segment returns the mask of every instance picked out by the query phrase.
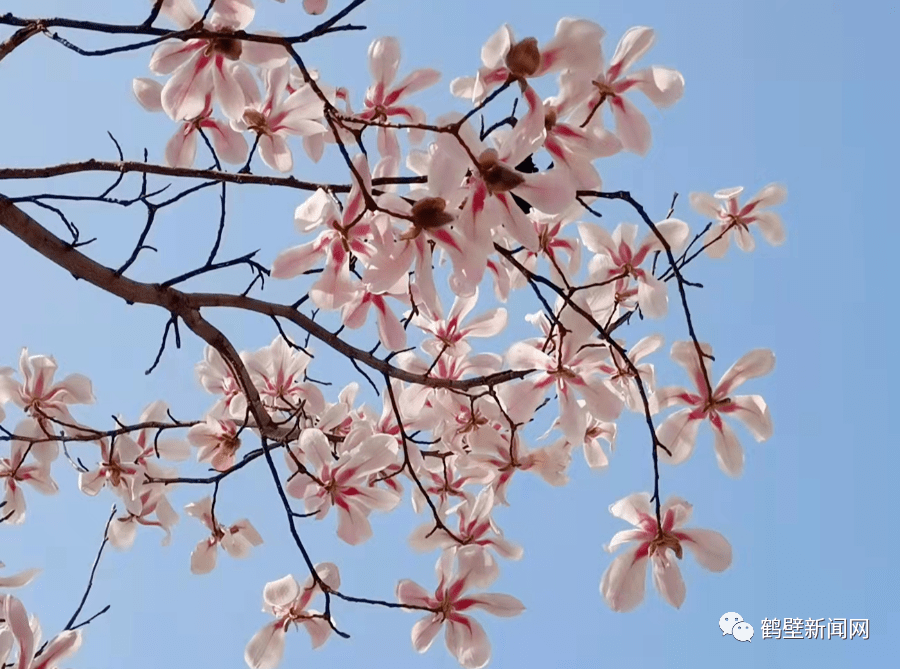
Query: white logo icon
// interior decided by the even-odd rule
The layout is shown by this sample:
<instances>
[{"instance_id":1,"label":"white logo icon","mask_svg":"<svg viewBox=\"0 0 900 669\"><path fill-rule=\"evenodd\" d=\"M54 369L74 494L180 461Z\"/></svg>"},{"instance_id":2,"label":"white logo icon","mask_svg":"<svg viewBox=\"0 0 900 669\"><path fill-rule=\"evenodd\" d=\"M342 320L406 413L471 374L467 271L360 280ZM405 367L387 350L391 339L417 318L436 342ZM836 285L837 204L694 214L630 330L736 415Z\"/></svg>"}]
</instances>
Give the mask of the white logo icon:
<instances>
[{"instance_id":1,"label":"white logo icon","mask_svg":"<svg viewBox=\"0 0 900 669\"><path fill-rule=\"evenodd\" d=\"M742 642L750 642L754 634L754 630L751 624L742 621L735 625L732 632L734 638Z\"/></svg>"},{"instance_id":2,"label":"white logo icon","mask_svg":"<svg viewBox=\"0 0 900 669\"><path fill-rule=\"evenodd\" d=\"M723 636L728 635L733 633L733 629L736 624L743 621L743 617L739 614L734 612L729 612L720 617L719 626L723 633ZM751 629L751 637L752 635L752 627Z\"/></svg>"}]
</instances>

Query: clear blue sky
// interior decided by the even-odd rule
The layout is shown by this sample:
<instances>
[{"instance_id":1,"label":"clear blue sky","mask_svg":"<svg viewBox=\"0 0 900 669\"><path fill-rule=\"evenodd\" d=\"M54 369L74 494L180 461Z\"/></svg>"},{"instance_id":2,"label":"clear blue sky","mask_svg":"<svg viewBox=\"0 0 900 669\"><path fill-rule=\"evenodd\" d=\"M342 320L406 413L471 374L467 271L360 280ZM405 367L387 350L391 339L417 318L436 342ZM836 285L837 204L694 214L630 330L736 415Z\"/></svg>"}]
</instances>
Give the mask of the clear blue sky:
<instances>
[{"instance_id":1,"label":"clear blue sky","mask_svg":"<svg viewBox=\"0 0 900 669\"><path fill-rule=\"evenodd\" d=\"M494 590L518 595L528 610L516 619L482 618L495 650L492 666L594 667L631 662L701 667L886 666L897 650L896 493L897 458L894 431L896 229L894 214L896 131L895 10L889 3L699 0L674 5L656 0L625 3L371 0L352 17L370 31L332 35L308 47L303 56L330 82L348 86L358 107L368 80L365 56L371 38L395 34L404 48L401 71L434 66L445 75L436 90L417 98L432 113L454 104L446 90L454 76L475 74L483 41L505 21L520 35L549 39L560 16L595 19L607 30L607 54L627 27L646 24L657 29L658 42L644 62L677 67L687 80L684 100L662 113L650 110L655 144L647 158L619 157L599 164L608 189L628 188L660 219L675 191L682 194L676 214L698 229L704 223L686 205L686 193L744 184L751 194L772 180L788 185L789 201L780 209L789 239L779 250L762 243L752 256L732 250L724 262L696 261L688 277L707 286L690 293L696 327L718 356L714 376L751 348L770 347L777 355L776 372L745 387L764 396L772 409L776 435L760 446L741 431L748 458L743 478L733 482L716 469L709 432L703 432L691 461L662 471L662 495L679 494L695 504L693 525L719 530L732 542L733 568L713 576L686 559L687 600L679 612L663 603L649 585L645 603L630 615L609 612L597 589L610 558L601 548L623 525L607 513L609 503L651 484L648 444L638 419L624 418L610 470L597 475L576 458L569 487L553 489L529 475L518 475L510 493L511 507L495 515L509 538L526 548L522 562L505 564ZM111 611L86 628L83 648L67 667L242 667L244 644L270 617L260 612L262 586L288 573L306 576L268 475L257 466L234 476L220 492L218 512L225 521L249 516L266 541L245 563L222 556L213 575L191 576L188 555L206 531L181 509L212 491L182 488L171 497L182 518L171 545L162 549L154 531L140 532L131 552L105 554L86 613L111 603ZM152 308L129 307L78 282L4 233L0 237L0 285L5 285L0 365L15 365L21 347L57 356L63 375L80 371L92 377L98 404L76 415L100 428L116 412L133 421L150 401L165 398L179 417L196 417L212 404L192 373L203 348L190 334L150 378L142 374L154 357L166 315ZM37 37L0 64L2 164L32 166L115 155L105 131L114 133L129 158L138 159L145 145L158 163L173 127L164 116L145 113L132 99L131 78L148 75L149 50L102 59L84 59ZM28 519L23 527L0 527L0 557L12 572L35 565L45 572L19 594L50 635L64 626L80 598L113 497L87 498L78 491L75 475L61 458L53 470L62 492L54 499L27 492ZM405 541L418 522L406 502L390 516L373 515L374 539L350 548L334 536L334 519L302 524L302 534L315 559L339 564L346 593L390 599L401 577L432 586L435 555L413 555ZM291 633L283 666L457 667L439 640L424 659L416 656L408 639L416 614L337 603L335 617L352 640L333 639L313 654L304 632ZM216 226L215 195L210 192L165 214L153 236L160 255L142 255L131 276L159 281L202 262ZM290 221L300 195L231 188L231 217L223 258L261 247L264 263L297 240ZM121 263L140 230L141 213L88 206L69 209L86 235L100 238L91 251L100 262ZM870 640L762 640L759 623L764 617L869 618ZM143 18L148 2L4 0L3 10L26 16L60 15L125 22ZM258 27L298 32L311 24L296 1L259 0ZM216 315L240 349L256 349L272 341L272 325L259 319ZM106 176L0 186L2 193L96 190L111 180ZM352 367L318 348L311 372L341 387L355 376ZM737 611L757 629L750 645L720 635L716 622L725 611ZM512 302L510 331L497 344L533 334L521 316L537 308L529 299ZM682 383L681 370L659 355L653 357L662 383ZM669 344L686 333L675 309L660 330ZM298 178L340 179L331 168L300 164ZM64 33L85 46L115 43L83 33ZM606 223L635 220L626 210L609 206ZM627 333L630 341L653 330L645 322ZM286 285L272 285L271 299L293 295ZM49 213L31 210L46 226L60 228ZM77 451L93 461L93 446Z\"/></svg>"}]
</instances>

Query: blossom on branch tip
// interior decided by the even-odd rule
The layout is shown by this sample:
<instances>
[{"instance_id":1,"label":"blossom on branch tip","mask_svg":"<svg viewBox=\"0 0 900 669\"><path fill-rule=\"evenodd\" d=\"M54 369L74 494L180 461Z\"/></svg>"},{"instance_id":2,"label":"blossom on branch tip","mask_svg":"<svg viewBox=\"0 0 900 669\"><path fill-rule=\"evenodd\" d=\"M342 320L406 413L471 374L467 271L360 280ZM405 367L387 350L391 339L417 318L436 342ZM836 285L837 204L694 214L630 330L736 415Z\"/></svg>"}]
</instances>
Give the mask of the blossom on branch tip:
<instances>
[{"instance_id":1,"label":"blossom on branch tip","mask_svg":"<svg viewBox=\"0 0 900 669\"><path fill-rule=\"evenodd\" d=\"M230 526L221 525L213 515L211 496L185 506L185 513L196 518L212 532L210 537L198 543L191 555L191 571L195 574L207 574L215 568L217 549L219 545L232 557L241 559L248 557L251 547L262 545L263 539L247 519L240 519Z\"/></svg>"},{"instance_id":2,"label":"blossom on branch tip","mask_svg":"<svg viewBox=\"0 0 900 669\"><path fill-rule=\"evenodd\" d=\"M480 669L488 664L491 654L490 643L482 626L468 614L480 609L497 616L510 617L518 615L526 608L518 599L510 595L493 593L465 594L475 584L472 578L473 572L479 568L480 559L477 555L447 551L440 556L436 566L438 585L433 595L411 580L402 580L397 584L396 594L398 603L412 607L431 610L430 614L415 623L411 633L413 648L420 653L426 652L445 623L445 640L448 650L465 669ZM494 579L477 586L486 588Z\"/></svg>"},{"instance_id":3,"label":"blossom on branch tip","mask_svg":"<svg viewBox=\"0 0 900 669\"><path fill-rule=\"evenodd\" d=\"M703 355L702 363L692 340L673 343L671 357L687 371L695 385L696 391L674 386L659 388L653 398L653 409L657 411L679 405L688 406L671 415L657 427L656 436L669 452L659 451L659 459L677 465L689 458L693 451L698 429L701 423L708 420L713 429L715 450L720 469L730 476L735 478L741 475L744 462L744 452L734 432L723 420L723 415L730 415L743 423L758 442L766 441L772 434L773 428L768 406L760 395L733 396L732 391L747 380L769 374L775 366L775 356L769 349L756 349L744 355L723 375L718 384L710 389L708 383L712 348L707 344L700 344Z\"/></svg>"},{"instance_id":4,"label":"blossom on branch tip","mask_svg":"<svg viewBox=\"0 0 900 669\"><path fill-rule=\"evenodd\" d=\"M654 584L662 597L675 608L679 608L685 599L686 589L679 567L673 558L682 559L684 547L688 549L700 565L709 571L720 572L731 566L732 550L728 541L719 532L703 529L682 529L683 525L691 518L692 505L677 497L671 497L660 509L662 527L658 525L651 509L649 493L635 493L610 506L611 514L634 525L638 529L624 530L617 533L604 549L611 553L624 544L634 544L627 551L614 559L602 577L600 591L610 608L618 612L631 611L643 601L648 563L652 565Z\"/></svg>"},{"instance_id":5,"label":"blossom on branch tip","mask_svg":"<svg viewBox=\"0 0 900 669\"><path fill-rule=\"evenodd\" d=\"M322 592L322 588L311 575L301 587L291 574L280 579L267 583L263 592L263 611L275 616L276 620L264 627L252 637L245 650L245 660L250 669L273 669L280 663L284 653L285 635L292 625L305 627L310 636L313 648L319 648L328 638L332 631L331 624L324 614L306 608L314 597ZM340 586L340 576L337 566L331 563L321 563L314 566L317 575L329 590L337 590Z\"/></svg>"},{"instance_id":6,"label":"blossom on branch tip","mask_svg":"<svg viewBox=\"0 0 900 669\"><path fill-rule=\"evenodd\" d=\"M690 194L690 205L698 212L712 219L713 223L704 239L704 249L711 258L722 258L728 250L731 237L734 236L738 247L747 253L755 249L755 242L749 231L749 226L754 223L758 226L764 238L773 246L781 245L785 240L785 233L781 217L776 212L760 210L782 204L788 195L785 187L773 183L765 187L745 204L741 206L738 201L738 197L743 191L743 186L719 190L712 196L706 193L696 192Z\"/></svg>"}]
</instances>

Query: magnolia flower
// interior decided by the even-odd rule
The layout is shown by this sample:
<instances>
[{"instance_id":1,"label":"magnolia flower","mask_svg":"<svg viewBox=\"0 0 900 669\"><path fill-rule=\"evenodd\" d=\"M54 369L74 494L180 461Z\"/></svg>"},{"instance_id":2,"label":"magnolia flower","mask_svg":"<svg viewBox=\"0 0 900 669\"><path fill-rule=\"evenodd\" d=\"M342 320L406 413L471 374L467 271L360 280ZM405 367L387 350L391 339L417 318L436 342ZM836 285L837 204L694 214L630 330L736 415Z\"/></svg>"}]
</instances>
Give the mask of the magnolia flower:
<instances>
[{"instance_id":1,"label":"magnolia flower","mask_svg":"<svg viewBox=\"0 0 900 669\"><path fill-rule=\"evenodd\" d=\"M138 462L142 455L142 449L130 436L123 434L114 437L111 444L106 437L99 440L101 455L101 461L97 469L79 472L79 489L89 496L96 496L106 484L123 500L129 513L140 513L141 505L138 493L143 481L144 468Z\"/></svg>"},{"instance_id":2,"label":"magnolia flower","mask_svg":"<svg viewBox=\"0 0 900 669\"><path fill-rule=\"evenodd\" d=\"M299 406L308 414L316 415L325 409L325 401L321 391L315 384L304 380L306 369L312 357L304 351L295 349L279 333L268 347L265 347L246 357L245 363L255 386L258 390L263 404L268 408L284 412L296 419Z\"/></svg>"},{"instance_id":3,"label":"magnolia flower","mask_svg":"<svg viewBox=\"0 0 900 669\"><path fill-rule=\"evenodd\" d=\"M207 414L217 417L229 417L243 420L248 415L247 402L240 385L229 365L213 347L207 346L204 350L204 360L196 365L195 370L202 386L209 393L223 396ZM242 354L240 358L244 359L246 355Z\"/></svg>"},{"instance_id":4,"label":"magnolia flower","mask_svg":"<svg viewBox=\"0 0 900 669\"><path fill-rule=\"evenodd\" d=\"M672 69L654 66L626 75L627 70L651 48L655 40L655 31L646 27L633 27L623 35L609 64L605 68L602 52L599 59L599 67L591 70L597 74L590 79L595 91L583 102L578 118L584 118L579 127L590 126L591 120L598 125L601 121L599 110L604 102L609 102L615 122L617 135L626 150L642 155L648 152L651 141L651 132L647 118L623 95L632 88L642 91L654 105L660 108L671 106L683 96L684 80L680 73Z\"/></svg>"},{"instance_id":5,"label":"magnolia flower","mask_svg":"<svg viewBox=\"0 0 900 669\"><path fill-rule=\"evenodd\" d=\"M300 473L293 475L286 486L287 492L297 498L304 499L307 511L315 511L317 519L324 519L332 505L337 506L338 520L337 536L351 545L357 545L371 538L372 532L368 517L372 510L390 511L400 502L399 495L393 490L377 487L370 483L370 476L384 469L396 460L398 446L394 436L382 434L372 434L367 428L359 428L357 435L352 433L345 438L345 448L349 443L353 446L335 458L324 432L311 427L303 431L299 440L299 455L286 454L286 460L292 473L298 471L297 459L308 463L311 476Z\"/></svg>"},{"instance_id":6,"label":"magnolia flower","mask_svg":"<svg viewBox=\"0 0 900 669\"><path fill-rule=\"evenodd\" d=\"M58 383L53 384L53 378L58 367L54 357L41 355L28 356L27 348L23 348L20 357L19 366L25 383L20 383L11 377L8 370L0 375L0 404L10 401L38 421L42 427L46 425L50 435L57 433L55 427L47 424L48 419L54 420L64 423L67 431L73 431L75 422L68 409L69 404L93 404L95 400L92 391L91 381L82 374L71 374Z\"/></svg>"},{"instance_id":7,"label":"magnolia flower","mask_svg":"<svg viewBox=\"0 0 900 669\"><path fill-rule=\"evenodd\" d=\"M218 471L224 471L234 466L236 454L242 444L238 434L238 425L230 419L220 419L208 416L205 422L194 425L187 432L188 441L194 446L199 448L197 455L198 462L210 462L211 466Z\"/></svg>"},{"instance_id":8,"label":"magnolia flower","mask_svg":"<svg viewBox=\"0 0 900 669\"><path fill-rule=\"evenodd\" d=\"M196 159L198 136L201 132L208 133L218 158L226 162L234 164L244 163L248 152L247 142L241 134L230 127L228 123L213 118L212 97L210 93L206 98L203 109L196 117L185 120L166 145L164 156L167 164L173 167L192 167ZM163 111L161 99L162 85L157 81L147 78L134 78L133 83L133 91L140 104L149 111Z\"/></svg>"},{"instance_id":9,"label":"magnolia flower","mask_svg":"<svg viewBox=\"0 0 900 669\"><path fill-rule=\"evenodd\" d=\"M743 423L759 443L771 437L773 429L769 410L763 398L758 395L732 396L733 390L747 380L771 373L775 363L774 353L767 349L756 349L743 356L724 374L717 385L710 391L707 380L710 367L707 357L702 363L706 370L705 375L693 341L674 342L670 356L687 371L697 388L696 393L682 387L664 387L655 393L653 402L658 411L678 404L689 407L670 415L657 429L657 436L670 452L660 451L660 459L675 464L683 462L692 454L699 426L707 419L713 427L715 450L720 469L732 477L741 476L744 460L744 452L735 434L722 419L722 415L731 415ZM705 356L710 356L712 351L708 344L700 344Z\"/></svg>"},{"instance_id":10,"label":"magnolia flower","mask_svg":"<svg viewBox=\"0 0 900 669\"><path fill-rule=\"evenodd\" d=\"M446 622L445 641L449 652L467 669L480 669L488 664L491 654L490 643L482 626L468 614L479 608L496 616L511 617L520 614L525 608L519 600L507 594L487 593L476 595L465 595L466 591L474 584L472 580L473 571L479 568L479 556L462 550L458 555L457 568L453 570L453 562L457 554L452 551L445 551L436 564L438 584L433 596L414 581L404 579L397 584L396 594L398 603L412 607L428 609L433 612L415 623L411 633L413 648L422 654L427 651ZM487 587L492 580L479 587Z\"/></svg>"},{"instance_id":11,"label":"magnolia flower","mask_svg":"<svg viewBox=\"0 0 900 669\"><path fill-rule=\"evenodd\" d=\"M648 562L652 563L654 585L667 602L678 609L683 603L686 591L679 567L672 557L683 558L683 548L687 548L703 568L719 573L731 566L732 547L720 533L704 529L680 529L690 518L693 506L678 497L671 497L661 508L662 528L658 525L651 509L649 493L635 493L610 506L610 513L634 525L637 529L619 531L605 548L610 553L625 543L635 543L633 547L614 559L602 577L600 591L610 608L619 612L631 611L643 600Z\"/></svg>"},{"instance_id":12,"label":"magnolia flower","mask_svg":"<svg viewBox=\"0 0 900 669\"><path fill-rule=\"evenodd\" d=\"M74 654L82 644L81 630L68 630L61 633L43 645L40 644L41 630L34 615L30 619L21 601L10 595L0 596L0 619L6 624L0 630L0 667L13 666L17 669L56 669L62 661ZM13 647L17 648L17 662L12 662L10 657Z\"/></svg>"},{"instance_id":13,"label":"magnolia flower","mask_svg":"<svg viewBox=\"0 0 900 669\"><path fill-rule=\"evenodd\" d=\"M507 324L507 310L503 308L491 310L471 319L467 325L461 324L478 302L478 289L469 297L456 297L447 318L443 318L440 310L434 314L420 312L412 317L412 323L424 331L432 335L434 339L427 340L421 345L424 351L435 358L444 353L454 356L464 356L472 349L466 339L476 337L493 337L500 333Z\"/></svg>"},{"instance_id":14,"label":"magnolia flower","mask_svg":"<svg viewBox=\"0 0 900 669\"><path fill-rule=\"evenodd\" d=\"M191 555L191 571L195 574L205 574L211 572L216 566L217 546L221 545L231 557L240 558L248 557L251 547L262 545L263 540L251 523L246 519L239 520L229 527L221 525L213 515L211 496L187 505L185 509L187 514L197 519L213 533L210 537L198 543Z\"/></svg>"},{"instance_id":15,"label":"magnolia flower","mask_svg":"<svg viewBox=\"0 0 900 669\"><path fill-rule=\"evenodd\" d=\"M318 15L324 13L327 9L328 0L303 0L303 7L306 12L311 15ZM284 2L284 0L276 0L279 2Z\"/></svg>"},{"instance_id":16,"label":"magnolia flower","mask_svg":"<svg viewBox=\"0 0 900 669\"><path fill-rule=\"evenodd\" d=\"M167 546L171 539L171 528L178 522L178 516L164 495L168 488L161 484L145 484L141 488L137 498L140 503L139 511L114 518L109 526L108 537L110 544L118 550L127 550L132 546L136 535L137 525L158 527L166 533L160 544ZM155 514L156 518L150 518Z\"/></svg>"},{"instance_id":17,"label":"magnolia flower","mask_svg":"<svg viewBox=\"0 0 900 669\"><path fill-rule=\"evenodd\" d=\"M274 615L277 619L263 628L250 640L245 650L245 661L251 669L272 669L280 663L284 652L285 634L292 625L305 627L311 638L313 648L319 648L328 638L333 630L323 614L307 608L312 599L323 590L311 575L301 588L291 574L280 579L266 584L263 593L263 611ZM337 566L331 563L315 564L315 570L321 580L329 590L337 590L340 586L340 578Z\"/></svg>"},{"instance_id":18,"label":"magnolia flower","mask_svg":"<svg viewBox=\"0 0 900 669\"><path fill-rule=\"evenodd\" d=\"M626 361L615 348L610 348L612 364L603 362L599 367L601 371L610 375L610 382L624 397L627 408L632 411L643 413L643 400L635 377L640 378L648 397L653 394L655 382L655 373L653 365L648 363L638 364L640 360L654 352L662 346L664 340L662 335L653 335L640 339L627 353L627 357L637 371L636 375Z\"/></svg>"},{"instance_id":19,"label":"magnolia flower","mask_svg":"<svg viewBox=\"0 0 900 669\"><path fill-rule=\"evenodd\" d=\"M654 276L652 272L640 268L655 251L661 251L665 248L659 238L652 230L647 233L638 245L636 241L639 226L625 223L620 224L611 235L601 227L594 224L578 223L579 232L586 248L597 254L589 265L589 283L604 283L611 286L617 276L629 283L632 279L637 282L637 300L643 314L651 318L660 318L666 316L668 305L668 297L665 283ZM676 219L667 219L654 225L673 251L681 248L686 242L689 232L688 224Z\"/></svg>"},{"instance_id":20,"label":"magnolia flower","mask_svg":"<svg viewBox=\"0 0 900 669\"><path fill-rule=\"evenodd\" d=\"M248 107L240 119L232 120L232 128L241 131L254 131L259 137L259 149L261 158L270 168L283 172L289 172L293 167L293 156L286 138L291 135L304 137L326 133L326 127L317 119L322 119L324 114L323 102L309 85L304 85L284 98L290 76L290 66L285 63L266 71L267 96L262 102Z\"/></svg>"},{"instance_id":21,"label":"magnolia flower","mask_svg":"<svg viewBox=\"0 0 900 669\"><path fill-rule=\"evenodd\" d=\"M539 77L548 73L568 68L580 69L590 67L600 55L600 41L604 34L603 28L593 22L581 19L563 18L557 24L554 38L542 48L538 48L537 39L530 37L517 41L509 25L505 24L486 41L481 52L482 66L475 77L460 77L451 81L451 92L457 96L470 99L477 104L483 101L492 89L508 81Z\"/></svg>"},{"instance_id":22,"label":"magnolia flower","mask_svg":"<svg viewBox=\"0 0 900 669\"><path fill-rule=\"evenodd\" d=\"M203 112L209 95L217 100L228 118L239 119L248 105L259 99L259 91L247 63L263 67L270 67L287 61L287 54L281 45L249 42L224 37L166 41L158 46L151 57L150 68L157 75L173 74L161 91L161 103L167 114L175 121L199 117ZM246 28L253 19L255 11L249 0L218 0L204 26L214 31L228 33ZM167 14L184 30L196 24L202 17L190 0L180 0L182 12Z\"/></svg>"},{"instance_id":23,"label":"magnolia flower","mask_svg":"<svg viewBox=\"0 0 900 669\"><path fill-rule=\"evenodd\" d=\"M355 115L357 119L368 121L384 122L394 117L399 117L398 122L410 124L423 124L426 119L424 111L418 107L398 104L405 97L435 84L440 77L440 73L432 69L418 69L408 75L398 83L392 86L396 77L400 59L400 45L395 37L383 37L373 41L368 50L369 68L373 78L373 83L366 92L365 104L366 110ZM377 145L380 154L385 157L390 156L399 161L401 153L395 130L391 128L377 127ZM424 131L416 128L409 128L410 142L417 143L424 137Z\"/></svg>"},{"instance_id":24,"label":"magnolia flower","mask_svg":"<svg viewBox=\"0 0 900 669\"><path fill-rule=\"evenodd\" d=\"M579 446L583 447L583 451L586 462L591 469L601 469L608 466L609 460L599 440L606 441L610 451L614 450L617 428L615 423L598 420L587 412L586 419L586 426L583 440L571 441L565 437L556 442L551 446L563 445L567 448L569 453ZM559 427L559 419L556 418L544 438L554 429ZM583 408L585 404L585 400L579 399L578 404Z\"/></svg>"},{"instance_id":25,"label":"magnolia flower","mask_svg":"<svg viewBox=\"0 0 900 669\"><path fill-rule=\"evenodd\" d=\"M0 459L0 478L5 488L4 502L0 509L0 518L12 524L24 523L26 507L22 484L26 483L45 496L58 493L58 487L51 475L51 464L58 454L58 443L54 441L34 441L14 439L10 441L10 457ZM28 419L16 426L15 434L34 439L46 438L44 432L34 420Z\"/></svg>"},{"instance_id":26,"label":"magnolia flower","mask_svg":"<svg viewBox=\"0 0 900 669\"><path fill-rule=\"evenodd\" d=\"M775 212L760 210L782 204L787 196L787 191L782 185L772 183L765 187L745 205L739 206L738 197L743 191L743 186L719 190L713 195L696 192L690 194L690 202L693 208L700 213L711 218L714 222L704 239L704 245L707 255L714 258L722 258L727 251L732 233L740 250L750 253L755 247L755 242L749 231L749 225L756 223L765 239L773 246L781 245L786 238L781 217Z\"/></svg>"}]
</instances>

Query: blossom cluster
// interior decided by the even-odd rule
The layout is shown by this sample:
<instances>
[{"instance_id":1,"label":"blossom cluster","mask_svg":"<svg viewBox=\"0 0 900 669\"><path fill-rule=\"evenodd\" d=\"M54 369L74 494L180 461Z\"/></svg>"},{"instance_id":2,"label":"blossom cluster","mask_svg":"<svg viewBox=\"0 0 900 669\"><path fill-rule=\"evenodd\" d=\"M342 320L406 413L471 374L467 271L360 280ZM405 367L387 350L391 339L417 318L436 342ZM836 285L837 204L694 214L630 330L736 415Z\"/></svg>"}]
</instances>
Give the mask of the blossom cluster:
<instances>
[{"instance_id":1,"label":"blossom cluster","mask_svg":"<svg viewBox=\"0 0 900 669\"><path fill-rule=\"evenodd\" d=\"M608 61L603 54L604 29L590 20L563 18L545 45L502 26L484 45L477 74L453 79L450 91L481 109L500 91L517 89L526 108L513 125L478 133L469 114L451 112L432 121L408 98L440 80L436 70L418 69L398 80L401 47L391 36L371 42L368 65L373 79L357 111L346 88L330 86L294 58L285 43L236 39L255 17L251 0L216 0L206 20L190 0L164 0L161 14L184 31L201 24L218 36L161 42L150 59L151 72L166 79L136 78L132 87L141 106L164 113L179 126L163 152L169 166L187 168L195 163L200 136L208 139L216 160L249 167L255 153L272 171L293 172L295 137L311 161L319 161L330 145L344 151L353 180L345 197L321 187L297 207L293 221L302 241L274 257L271 276L286 281L317 274L306 293L318 310L338 312L343 328L362 328L373 312L378 337L396 371L419 382L391 378L377 408L357 401L358 383L347 384L332 403L307 373L312 352L280 334L264 349L232 355L210 345L196 369L201 386L217 399L200 421L175 422L162 401L151 403L135 423L104 432L79 423L69 407L94 402L91 382L79 374L54 383L55 359L22 351L19 381L11 368L0 369L0 407L11 402L25 414L11 435L9 457L0 457L5 523L25 522L24 483L45 495L59 490L50 470L67 440L96 444L97 459L78 458L79 488L90 496L106 488L120 500L124 511L110 522L107 538L119 550L131 547L139 526L160 528L167 540L178 517L168 497L180 480L174 464L193 452L223 480L237 468L281 449L287 474L276 483L314 519L336 516L337 537L354 546L372 537L371 514L395 510L408 490L412 505L427 518L410 535L414 550L439 553L434 591L404 579L396 587L396 604L425 614L412 628L413 648L424 653L443 630L447 647L463 667L478 669L490 661L490 642L473 613L516 616L525 606L512 595L484 592L499 576L500 559L520 559L524 550L505 535L493 516L517 472L531 472L555 487L566 483L573 454L580 449L590 468L608 467L621 413L630 410L656 420L653 447L662 462L681 464L691 456L701 424L710 422L719 468L734 478L742 473L745 452L725 417L738 419L759 442L773 434L769 409L760 395L734 395L738 385L773 371L774 354L761 348L744 355L712 386L712 347L693 338L673 343L670 356L687 371L694 387L659 386L650 357L665 344L658 334L629 343L610 333L634 312L655 320L669 313L668 280L681 278L689 249L700 238L708 256L723 257L732 236L743 251L753 250L752 224L773 245L785 241L782 223L768 208L785 200L785 188L772 184L742 206L739 188L690 195L691 206L714 223L692 242L688 222L673 218L620 224L613 230L582 220L603 186L595 161L625 151L646 155L652 142L649 123L632 99L639 93L659 108L681 98L685 81L676 70L659 66L634 69L656 40L653 29L638 26L626 32ZM610 507L611 514L635 526L614 535L607 550L632 545L612 561L601 580L600 592L613 611L631 610L643 600L648 565L663 600L679 608L687 591L676 561L687 550L711 572L731 564L731 545L716 531L685 528L693 507L677 496L660 505L657 492L629 495ZM288 630L303 625L317 648L336 630L327 599L341 588L338 566L321 562L302 586L291 574L265 585L262 610L274 617L246 645L245 661L253 669L273 668L281 661ZM509 324L505 307L477 310L489 282L498 301L530 285L543 267L558 290L556 302L527 318L536 336L513 343L503 354L476 352L473 340L496 338ZM196 575L214 570L219 546L231 557L244 558L264 540L247 518L224 524L216 517L214 494L185 507L207 532L189 558ZM0 628L0 661L15 637L21 658L31 653L18 601L8 596L0 603L7 628ZM527 443L524 429L548 403L555 413L542 446ZM546 75L557 75L558 95L542 100L531 82ZM436 265L444 258L453 304L445 311ZM56 639L58 657L77 649L81 636L66 631ZM368 130L375 133L376 152L349 154ZM404 192L395 181L404 167L421 178ZM670 258L671 274L656 272L656 257ZM304 1L308 13L325 12L327 2ZM308 608L319 595L327 600L324 612ZM545 156L552 166L539 170L536 160ZM420 346L407 348L415 331Z\"/></svg>"}]
</instances>

